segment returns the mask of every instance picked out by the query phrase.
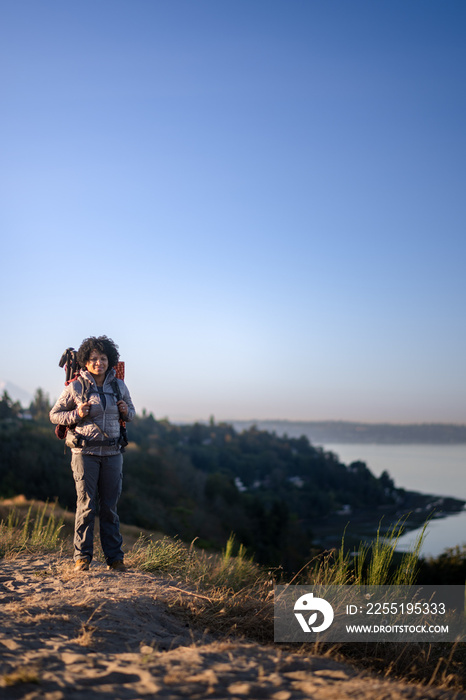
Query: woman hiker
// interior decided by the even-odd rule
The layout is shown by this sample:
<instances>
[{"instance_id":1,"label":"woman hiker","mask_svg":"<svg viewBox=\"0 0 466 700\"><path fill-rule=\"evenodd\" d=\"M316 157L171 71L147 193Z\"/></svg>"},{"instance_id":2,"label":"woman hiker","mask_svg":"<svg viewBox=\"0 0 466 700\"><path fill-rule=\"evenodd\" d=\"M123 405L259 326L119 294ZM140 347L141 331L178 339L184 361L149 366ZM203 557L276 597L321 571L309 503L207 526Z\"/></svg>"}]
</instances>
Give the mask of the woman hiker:
<instances>
[{"instance_id":1,"label":"woman hiker","mask_svg":"<svg viewBox=\"0 0 466 700\"><path fill-rule=\"evenodd\" d=\"M87 571L93 556L94 525L97 502L99 506L100 540L108 567L117 571L125 571L117 505L121 493L123 460L120 441L120 420L131 421L136 413L128 390L124 382L116 377L114 368L119 360L118 346L106 336L85 338L78 351L77 359L81 368L77 379L69 383L50 412L50 419L53 424L69 426L65 444L71 447L72 455L71 463L77 494L77 504L75 520L74 551L75 571Z\"/></svg>"}]
</instances>

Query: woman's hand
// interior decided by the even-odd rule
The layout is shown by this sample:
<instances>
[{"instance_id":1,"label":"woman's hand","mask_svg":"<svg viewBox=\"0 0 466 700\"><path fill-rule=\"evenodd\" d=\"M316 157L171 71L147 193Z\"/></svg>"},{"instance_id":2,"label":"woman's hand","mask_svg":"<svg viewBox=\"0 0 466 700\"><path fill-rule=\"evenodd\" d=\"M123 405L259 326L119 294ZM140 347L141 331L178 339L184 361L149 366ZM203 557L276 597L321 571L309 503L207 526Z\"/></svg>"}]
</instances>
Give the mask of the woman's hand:
<instances>
[{"instance_id":1,"label":"woman's hand","mask_svg":"<svg viewBox=\"0 0 466 700\"><path fill-rule=\"evenodd\" d=\"M77 408L79 416L82 418L84 418L89 414L90 410L90 402L86 402L84 403L79 404Z\"/></svg>"},{"instance_id":2,"label":"woman's hand","mask_svg":"<svg viewBox=\"0 0 466 700\"><path fill-rule=\"evenodd\" d=\"M120 414L123 419L127 417L128 411L128 407L125 401L121 400L117 402L118 409Z\"/></svg>"}]
</instances>

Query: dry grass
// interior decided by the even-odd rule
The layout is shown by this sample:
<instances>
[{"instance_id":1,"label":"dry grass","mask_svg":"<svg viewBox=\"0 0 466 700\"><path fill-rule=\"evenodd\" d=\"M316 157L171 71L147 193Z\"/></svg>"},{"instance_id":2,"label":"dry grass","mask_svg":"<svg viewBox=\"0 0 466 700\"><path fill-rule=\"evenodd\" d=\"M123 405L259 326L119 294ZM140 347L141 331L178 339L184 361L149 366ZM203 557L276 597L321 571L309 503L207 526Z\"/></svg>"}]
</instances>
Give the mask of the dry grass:
<instances>
[{"instance_id":1,"label":"dry grass","mask_svg":"<svg viewBox=\"0 0 466 700\"><path fill-rule=\"evenodd\" d=\"M167 538L154 542L149 542L143 537L136 544L126 558L129 566L155 574L160 573L173 579L173 585L167 583L165 601L172 612L186 616L195 624L205 630L220 633L225 636L238 635L266 643L273 639L273 579L268 571L259 566L246 556L244 548L240 545L234 557L233 552L235 548L234 536L231 536L222 555L210 554L195 548L195 542L188 546L178 540Z\"/></svg>"},{"instance_id":2,"label":"dry grass","mask_svg":"<svg viewBox=\"0 0 466 700\"><path fill-rule=\"evenodd\" d=\"M137 544L135 565L142 564L146 555L148 559L142 568L155 572L172 573L177 579L177 585L168 585L165 600L175 614L187 616L191 624L201 626L203 630L220 634L225 637L238 636L269 645L273 637L274 602L273 597L274 572L267 571L244 558L244 552L240 549L237 557L233 557L229 544L221 557L209 555L168 539L146 549L143 540ZM342 662L350 662L360 669L374 671L381 676L459 691L466 689L466 643L374 643L332 644L312 643L299 646L280 644L281 648L304 654L314 653L323 656L330 656ZM416 556L411 552L402 560L400 568L393 573L390 566L401 529L395 526L390 540L376 539L372 553L372 561L367 570L367 578L363 580L362 567L353 571L343 547L338 551L329 552L311 561L301 577L300 583L357 584L370 581L371 585L402 584L413 584ZM157 555L162 566L157 568ZM367 561L368 551L365 547L364 554ZM173 568L169 563L173 555Z\"/></svg>"},{"instance_id":3,"label":"dry grass","mask_svg":"<svg viewBox=\"0 0 466 700\"><path fill-rule=\"evenodd\" d=\"M85 648L93 648L99 641L96 635L98 628L94 625L87 623L83 623L81 627L75 640L74 640L76 644Z\"/></svg>"},{"instance_id":4,"label":"dry grass","mask_svg":"<svg viewBox=\"0 0 466 700\"><path fill-rule=\"evenodd\" d=\"M19 665L9 673L2 675L2 681L5 686L17 686L30 683L37 684L40 682L39 673L39 667L32 665L25 666L23 665Z\"/></svg>"},{"instance_id":5,"label":"dry grass","mask_svg":"<svg viewBox=\"0 0 466 700\"><path fill-rule=\"evenodd\" d=\"M63 540L61 536L61 532L64 526L64 519L56 517L54 505L50 506L48 503L37 505L33 502L29 506L24 514L14 506L9 510L6 520L0 520L0 557L8 557L17 554L38 551L55 551L63 545Z\"/></svg>"},{"instance_id":6,"label":"dry grass","mask_svg":"<svg viewBox=\"0 0 466 700\"><path fill-rule=\"evenodd\" d=\"M285 651L307 655L312 654L331 657L341 662L351 662L357 669L371 671L384 678L392 678L447 689L462 691L466 690L466 643L358 643L338 644L308 643L300 646L281 644L276 645ZM272 591L266 586L246 586L236 593L224 588L203 588L203 595L196 595L171 587L166 598L168 604L175 614L187 615L191 623L200 626L207 631L220 634L226 637L238 636L264 644L269 644L273 638L273 621L274 611Z\"/></svg>"}]
</instances>

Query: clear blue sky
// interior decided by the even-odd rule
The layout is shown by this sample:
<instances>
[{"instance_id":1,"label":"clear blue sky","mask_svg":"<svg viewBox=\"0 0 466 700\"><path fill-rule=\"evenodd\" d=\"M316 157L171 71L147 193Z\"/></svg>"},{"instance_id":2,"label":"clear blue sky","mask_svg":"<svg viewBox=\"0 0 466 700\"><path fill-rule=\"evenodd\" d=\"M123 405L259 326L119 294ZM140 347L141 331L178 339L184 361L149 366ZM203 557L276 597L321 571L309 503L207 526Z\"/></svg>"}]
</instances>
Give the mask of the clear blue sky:
<instances>
[{"instance_id":1,"label":"clear blue sky","mask_svg":"<svg viewBox=\"0 0 466 700\"><path fill-rule=\"evenodd\" d=\"M1 224L0 273L1 319L0 377L33 392L40 385L55 399L63 388L64 374L57 364L62 351L90 335L107 334L117 342L127 366L127 382L137 407L174 419L240 418L333 419L403 422L466 422L465 382L466 220L466 3L462 0L221 0L79 0L0 0L0 170Z\"/></svg>"}]
</instances>

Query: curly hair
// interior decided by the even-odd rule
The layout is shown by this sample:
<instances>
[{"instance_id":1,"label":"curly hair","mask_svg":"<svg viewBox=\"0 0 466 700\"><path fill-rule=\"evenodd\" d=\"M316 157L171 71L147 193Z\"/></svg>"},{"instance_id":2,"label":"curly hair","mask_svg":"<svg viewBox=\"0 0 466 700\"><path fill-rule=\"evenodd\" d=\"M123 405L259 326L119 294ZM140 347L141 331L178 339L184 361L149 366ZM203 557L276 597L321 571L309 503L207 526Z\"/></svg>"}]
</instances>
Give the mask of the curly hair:
<instances>
[{"instance_id":1,"label":"curly hair","mask_svg":"<svg viewBox=\"0 0 466 700\"><path fill-rule=\"evenodd\" d=\"M109 362L109 369L115 367L119 360L119 356L118 347L113 340L104 335L103 336L95 337L94 336L84 339L78 350L77 359L80 366L84 369L88 363L91 352L95 350L106 355Z\"/></svg>"}]
</instances>

